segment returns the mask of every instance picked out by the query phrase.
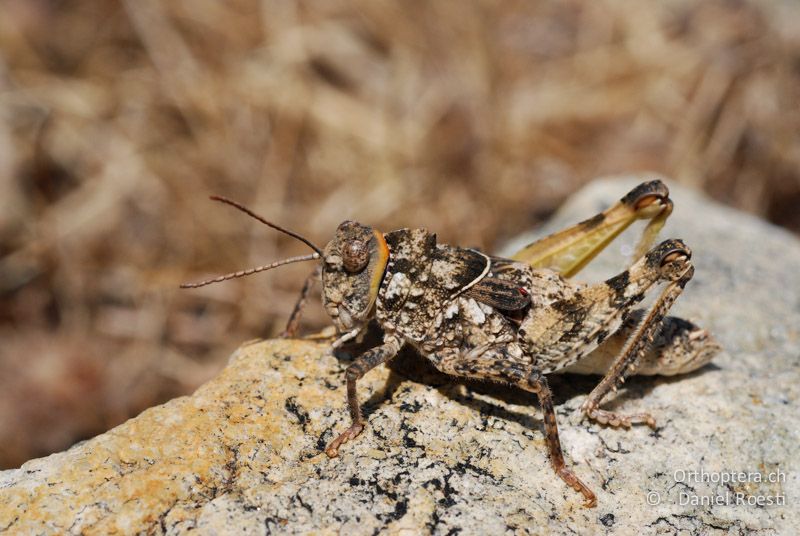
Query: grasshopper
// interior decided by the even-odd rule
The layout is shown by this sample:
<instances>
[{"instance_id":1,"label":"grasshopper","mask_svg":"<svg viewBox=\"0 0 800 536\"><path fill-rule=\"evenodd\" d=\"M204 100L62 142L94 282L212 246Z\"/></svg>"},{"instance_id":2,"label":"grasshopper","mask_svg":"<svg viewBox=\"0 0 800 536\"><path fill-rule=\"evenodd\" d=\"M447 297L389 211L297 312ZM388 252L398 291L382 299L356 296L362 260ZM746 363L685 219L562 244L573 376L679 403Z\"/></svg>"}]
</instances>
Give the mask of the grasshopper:
<instances>
[{"instance_id":1,"label":"grasshopper","mask_svg":"<svg viewBox=\"0 0 800 536\"><path fill-rule=\"evenodd\" d=\"M386 233L350 220L340 224L333 239L322 249L298 234L271 223L236 202L220 197L211 198L232 205L271 227L299 239L313 249L313 253L183 286L194 287L243 276L304 260L322 261L307 280L282 336L293 337L313 281L321 276L323 304L339 335L333 345L334 349L362 334L373 319L383 331L382 344L365 351L347 367L345 374L351 425L325 448L328 457L337 457L340 447L360 434L365 426L357 395L357 382L370 370L396 356L403 345L411 345L440 371L457 377L482 379L512 385L537 395L544 417L544 427L552 469L567 485L583 495L586 507L596 506L596 496L564 462L547 374L563 371L604 375L580 407L583 416L607 426L628 428L637 422L655 428L655 419L647 413L621 414L599 408L602 400L632 373L669 375L689 372L706 364L721 348L706 331L687 321L665 315L694 274L690 249L682 240L670 239L651 247L673 207L667 187L657 180L640 184L610 208L585 221L530 244L510 258L491 256L477 250L437 243L436 236L424 229L402 229ZM627 269L606 281L594 284L578 284L569 280L635 220L649 220L636 249L636 261ZM661 285L662 289L648 309L636 308L648 291Z\"/></svg>"}]
</instances>

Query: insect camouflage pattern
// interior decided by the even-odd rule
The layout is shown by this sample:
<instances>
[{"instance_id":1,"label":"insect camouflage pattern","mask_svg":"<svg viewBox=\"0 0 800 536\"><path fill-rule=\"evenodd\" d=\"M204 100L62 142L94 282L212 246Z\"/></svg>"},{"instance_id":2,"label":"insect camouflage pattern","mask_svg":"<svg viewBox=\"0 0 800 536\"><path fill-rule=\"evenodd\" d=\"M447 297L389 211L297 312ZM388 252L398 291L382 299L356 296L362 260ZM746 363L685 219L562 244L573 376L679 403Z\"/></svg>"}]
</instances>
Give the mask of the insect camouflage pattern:
<instances>
[{"instance_id":1,"label":"insect camouflage pattern","mask_svg":"<svg viewBox=\"0 0 800 536\"><path fill-rule=\"evenodd\" d=\"M511 258L492 257L476 250L437 243L436 236L424 229L404 229L383 233L353 221L344 221L323 250L302 237L269 222L229 199L213 198L241 209L259 220L308 244L316 252L186 286L194 287L269 269L292 262L320 259L323 304L340 335L333 348L364 333L369 322L375 320L383 332L383 343L359 355L346 370L347 400L352 424L325 449L328 456L335 457L343 444L355 438L365 427L357 396L357 381L371 369L393 358L405 344L412 346L442 372L459 377L483 379L513 385L537 395L544 415L544 426L551 463L558 477L584 496L586 507L596 505L596 495L565 465L547 374L563 371L604 375L580 407L585 416L606 425L626 428L638 422L655 428L655 421L648 413L620 414L599 408L602 400L632 373L669 375L689 372L706 364L720 348L707 332L687 321L665 315L694 273L690 250L681 240L671 239L651 247L673 206L666 186L659 181L642 183L607 210L583 222L527 246ZM576 284L569 279L637 219L649 220L637 248L636 261L625 271L599 284ZM294 336L312 282L321 275L319 266L306 282L283 336ZM663 287L648 309L636 308L648 291L656 287Z\"/></svg>"}]
</instances>

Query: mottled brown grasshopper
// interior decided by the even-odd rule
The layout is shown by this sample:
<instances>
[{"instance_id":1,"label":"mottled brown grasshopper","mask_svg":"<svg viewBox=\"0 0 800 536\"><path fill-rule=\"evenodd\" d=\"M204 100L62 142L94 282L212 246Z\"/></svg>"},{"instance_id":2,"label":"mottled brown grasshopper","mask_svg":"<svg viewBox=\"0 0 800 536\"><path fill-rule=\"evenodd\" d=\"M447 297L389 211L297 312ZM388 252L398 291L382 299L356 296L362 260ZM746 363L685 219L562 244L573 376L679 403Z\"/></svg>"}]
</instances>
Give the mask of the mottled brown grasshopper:
<instances>
[{"instance_id":1,"label":"mottled brown grasshopper","mask_svg":"<svg viewBox=\"0 0 800 536\"><path fill-rule=\"evenodd\" d=\"M270 223L239 204L223 198L213 198L235 206L268 225L303 241L315 252L186 286L194 287L262 271L293 262L321 259L322 296L325 308L340 335L333 347L359 336L373 318L383 331L383 343L361 354L346 370L347 399L352 425L326 448L327 455L335 458L341 445L355 438L365 427L356 392L357 381L368 371L393 357L408 343L446 374L506 383L537 394L544 416L544 424L551 462L559 477L584 496L587 507L596 505L596 495L566 466L561 448L551 394L545 375L562 370L605 375L580 408L586 417L614 427L628 427L635 422L656 426L650 414L623 415L600 409L601 400L630 374L676 374L692 371L707 363L720 348L707 332L686 321L664 316L694 273L690 250L681 240L669 239L649 249L673 207L664 183L653 181L639 185L608 210L565 230L531 244L511 258L493 257L476 250L437 243L435 235L423 229L403 229L385 233L349 220L338 226L334 239L321 249L297 234ZM650 220L637 249L637 261L620 274L596 285L577 284L568 280L601 251L607 244L638 218ZM319 274L318 267L307 281L283 335L293 337L312 282ZM666 284L651 306L645 310L635 308L647 291L661 283Z\"/></svg>"}]
</instances>

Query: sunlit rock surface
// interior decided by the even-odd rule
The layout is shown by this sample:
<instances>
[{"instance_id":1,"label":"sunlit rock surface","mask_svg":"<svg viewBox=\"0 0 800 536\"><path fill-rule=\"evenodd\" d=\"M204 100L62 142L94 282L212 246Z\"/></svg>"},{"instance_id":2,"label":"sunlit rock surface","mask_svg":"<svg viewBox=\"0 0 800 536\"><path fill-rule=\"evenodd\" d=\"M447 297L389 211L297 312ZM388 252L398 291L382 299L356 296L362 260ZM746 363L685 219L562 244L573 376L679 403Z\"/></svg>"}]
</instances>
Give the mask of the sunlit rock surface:
<instances>
[{"instance_id":1,"label":"sunlit rock surface","mask_svg":"<svg viewBox=\"0 0 800 536\"><path fill-rule=\"evenodd\" d=\"M321 451L348 423L343 382L348 355L333 356L324 344L300 341L269 341L242 346L226 369L194 394L151 409L111 431L58 454L28 462L22 468L0 473L0 532L69 534L187 533L223 534L314 533L326 534L421 533L501 534L506 533L670 533L738 534L753 531L788 534L800 524L798 483L800 362L800 242L782 230L672 186L676 209L662 235L683 238L692 247L697 273L673 311L710 329L727 350L708 366L688 376L632 378L608 406L624 412L650 411L658 420L658 429L613 430L580 420L577 409L598 378L569 375L552 377L562 441L570 467L598 494L598 507L585 510L580 496L556 478L549 467L539 412L532 395L486 384L461 384L427 370L413 354L403 355L392 369L381 366L358 383L370 425L355 441L342 447L339 459L328 459ZM589 217L626 193L636 182L635 178L599 181L575 196L547 227L549 231ZM636 232L622 236L580 278L599 281L622 269ZM744 480L733 471L750 473ZM752 501L784 503L751 505Z\"/></svg>"}]
</instances>

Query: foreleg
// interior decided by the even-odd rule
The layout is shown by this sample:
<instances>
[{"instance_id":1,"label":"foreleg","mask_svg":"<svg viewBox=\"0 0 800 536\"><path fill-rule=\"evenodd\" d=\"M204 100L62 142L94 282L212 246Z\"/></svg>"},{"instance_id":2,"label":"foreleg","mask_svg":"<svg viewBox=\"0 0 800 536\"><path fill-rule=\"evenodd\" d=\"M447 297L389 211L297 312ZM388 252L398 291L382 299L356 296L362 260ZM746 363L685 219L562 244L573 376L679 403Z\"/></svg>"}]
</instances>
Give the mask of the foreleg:
<instances>
[{"instance_id":1,"label":"foreleg","mask_svg":"<svg viewBox=\"0 0 800 536\"><path fill-rule=\"evenodd\" d=\"M367 372L397 355L401 345L395 338L388 338L383 345L370 349L357 358L346 370L347 401L351 419L351 426L333 441L326 449L326 454L331 458L336 457L340 446L359 435L364 427L364 421L358 400L356 388L357 381L363 377Z\"/></svg>"},{"instance_id":2,"label":"foreleg","mask_svg":"<svg viewBox=\"0 0 800 536\"><path fill-rule=\"evenodd\" d=\"M307 302L307 299L315 281L320 277L320 268L316 267L312 273L306 278L299 297L285 327L284 331L280 334L280 338L292 338L296 336L303 310Z\"/></svg>"}]
</instances>

